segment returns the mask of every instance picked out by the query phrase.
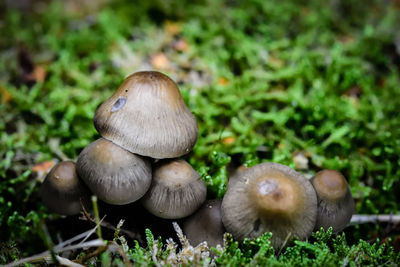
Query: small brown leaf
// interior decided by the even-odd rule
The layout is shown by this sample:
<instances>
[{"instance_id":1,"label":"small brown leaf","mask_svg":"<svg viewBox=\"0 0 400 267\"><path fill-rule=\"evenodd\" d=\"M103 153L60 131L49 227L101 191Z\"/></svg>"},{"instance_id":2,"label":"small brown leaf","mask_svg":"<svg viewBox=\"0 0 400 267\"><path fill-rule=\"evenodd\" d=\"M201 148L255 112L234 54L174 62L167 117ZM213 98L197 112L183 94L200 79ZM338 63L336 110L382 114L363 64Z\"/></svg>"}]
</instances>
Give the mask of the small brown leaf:
<instances>
[{"instance_id":1,"label":"small brown leaf","mask_svg":"<svg viewBox=\"0 0 400 267\"><path fill-rule=\"evenodd\" d=\"M159 53L155 55L151 58L151 64L157 69L166 69L170 67L170 65L169 61L167 57L164 53Z\"/></svg>"},{"instance_id":2,"label":"small brown leaf","mask_svg":"<svg viewBox=\"0 0 400 267\"><path fill-rule=\"evenodd\" d=\"M187 51L189 47L188 43L183 39L179 39L181 40L176 41L174 45L175 50L182 52Z\"/></svg>"},{"instance_id":3,"label":"small brown leaf","mask_svg":"<svg viewBox=\"0 0 400 267\"><path fill-rule=\"evenodd\" d=\"M172 35L177 35L181 32L181 28L180 24L176 23L177 22L167 21L165 25L165 29L167 32L168 33Z\"/></svg>"},{"instance_id":4,"label":"small brown leaf","mask_svg":"<svg viewBox=\"0 0 400 267\"><path fill-rule=\"evenodd\" d=\"M43 82L45 80L47 72L45 68L42 66L35 66L33 73L33 74L35 81L39 82Z\"/></svg>"},{"instance_id":5,"label":"small brown leaf","mask_svg":"<svg viewBox=\"0 0 400 267\"><path fill-rule=\"evenodd\" d=\"M1 103L5 104L6 103L10 102L12 99L12 95L5 87L1 86L0 87Z\"/></svg>"},{"instance_id":6,"label":"small brown leaf","mask_svg":"<svg viewBox=\"0 0 400 267\"><path fill-rule=\"evenodd\" d=\"M343 36L339 36L338 40L342 43L344 44L349 43L355 42L353 41L355 40L353 36L347 35L341 35Z\"/></svg>"},{"instance_id":7,"label":"small brown leaf","mask_svg":"<svg viewBox=\"0 0 400 267\"><path fill-rule=\"evenodd\" d=\"M230 82L229 81L228 79L224 77L220 77L218 80L218 84L221 85L226 85Z\"/></svg>"},{"instance_id":8,"label":"small brown leaf","mask_svg":"<svg viewBox=\"0 0 400 267\"><path fill-rule=\"evenodd\" d=\"M223 138L222 141L223 144L229 144L227 145L234 143L235 139L234 137L225 137L227 138Z\"/></svg>"},{"instance_id":9,"label":"small brown leaf","mask_svg":"<svg viewBox=\"0 0 400 267\"><path fill-rule=\"evenodd\" d=\"M46 161L36 164L32 167L32 171L35 172L49 172L51 168L55 165L55 161L53 160L48 160L50 161Z\"/></svg>"},{"instance_id":10,"label":"small brown leaf","mask_svg":"<svg viewBox=\"0 0 400 267\"><path fill-rule=\"evenodd\" d=\"M43 182L47 174L55 164L57 162L54 160L48 160L50 161L45 161L37 164L32 167L32 171L36 174L36 178L39 182Z\"/></svg>"},{"instance_id":11,"label":"small brown leaf","mask_svg":"<svg viewBox=\"0 0 400 267\"><path fill-rule=\"evenodd\" d=\"M362 93L362 91L360 87L356 85L357 86L354 86L348 89L345 93L345 95L350 97L359 98Z\"/></svg>"}]
</instances>

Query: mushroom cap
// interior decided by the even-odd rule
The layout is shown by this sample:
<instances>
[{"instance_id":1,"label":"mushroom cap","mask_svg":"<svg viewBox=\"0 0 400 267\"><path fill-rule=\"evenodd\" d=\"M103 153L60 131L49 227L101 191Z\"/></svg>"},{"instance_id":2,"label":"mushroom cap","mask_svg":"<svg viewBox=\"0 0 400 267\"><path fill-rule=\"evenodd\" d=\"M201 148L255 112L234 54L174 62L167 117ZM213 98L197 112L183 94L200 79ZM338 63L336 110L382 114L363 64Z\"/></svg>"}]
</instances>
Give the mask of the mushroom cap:
<instances>
[{"instance_id":1,"label":"mushroom cap","mask_svg":"<svg viewBox=\"0 0 400 267\"><path fill-rule=\"evenodd\" d=\"M151 71L145 71L143 72L137 72L127 77L117 91L97 109L94 119L94 124L98 132L105 138L133 153L160 159L178 157L191 151L197 139L198 131L196 119L185 104L176 83L167 76L159 72Z\"/></svg>"},{"instance_id":2,"label":"mushroom cap","mask_svg":"<svg viewBox=\"0 0 400 267\"><path fill-rule=\"evenodd\" d=\"M272 245L276 248L281 247L288 238L295 237L301 240L307 239L311 234L315 224L317 213L317 199L316 194L310 182L300 174L287 166L275 163L263 163L252 167L243 172L235 184L229 187L223 199L222 206L222 220L225 227L235 238L241 241L245 238L255 238L266 232L272 232Z\"/></svg>"},{"instance_id":3,"label":"mushroom cap","mask_svg":"<svg viewBox=\"0 0 400 267\"><path fill-rule=\"evenodd\" d=\"M248 169L248 167L244 165L242 165L237 168L236 168L232 174L228 176L228 183L227 188L234 186L234 185L239 179L239 178L242 174L242 173Z\"/></svg>"},{"instance_id":4,"label":"mushroom cap","mask_svg":"<svg viewBox=\"0 0 400 267\"><path fill-rule=\"evenodd\" d=\"M82 179L93 193L106 203L120 205L127 204L136 201L144 195L150 186L151 182L151 165L148 159L134 154L103 138L100 138L87 146L80 154L77 161L77 172Z\"/></svg>"},{"instance_id":5,"label":"mushroom cap","mask_svg":"<svg viewBox=\"0 0 400 267\"><path fill-rule=\"evenodd\" d=\"M40 194L43 202L50 210L63 215L75 215L80 213L81 209L81 204L89 204L89 191L83 182L79 178L76 172L75 163L71 161L64 161L55 165L47 175L40 188Z\"/></svg>"},{"instance_id":6,"label":"mushroom cap","mask_svg":"<svg viewBox=\"0 0 400 267\"><path fill-rule=\"evenodd\" d=\"M345 228L350 221L352 216L355 212L355 205L347 182L344 176L339 172L335 170L322 170L315 175L311 180L311 182L316 192L318 200L318 212L315 230L319 230L321 226L326 230L332 226L334 233L338 232Z\"/></svg>"},{"instance_id":7,"label":"mushroom cap","mask_svg":"<svg viewBox=\"0 0 400 267\"><path fill-rule=\"evenodd\" d=\"M207 191L205 183L199 174L193 169L189 163L181 159L173 159L171 160L162 160L157 163L153 170L153 180L150 188L141 201L144 207L151 213L159 217L167 219L176 219L185 217L191 214L200 207L201 204L205 201Z\"/></svg>"},{"instance_id":8,"label":"mushroom cap","mask_svg":"<svg viewBox=\"0 0 400 267\"><path fill-rule=\"evenodd\" d=\"M223 245L223 238L225 231L222 221L221 212L221 207L222 199L216 199L214 200L208 200L193 214L185 219L183 225L183 231L192 245L196 246L202 242L207 241L208 245L211 246L216 247L218 244Z\"/></svg>"}]
</instances>

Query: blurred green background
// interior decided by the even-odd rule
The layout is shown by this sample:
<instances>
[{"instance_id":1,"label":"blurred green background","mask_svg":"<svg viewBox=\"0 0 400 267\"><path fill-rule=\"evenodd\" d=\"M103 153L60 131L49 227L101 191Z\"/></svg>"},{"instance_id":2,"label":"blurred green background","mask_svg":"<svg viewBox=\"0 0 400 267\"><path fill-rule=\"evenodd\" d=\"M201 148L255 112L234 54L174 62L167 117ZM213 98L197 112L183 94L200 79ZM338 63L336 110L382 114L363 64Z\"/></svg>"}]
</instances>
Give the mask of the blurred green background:
<instances>
[{"instance_id":1,"label":"blurred green background","mask_svg":"<svg viewBox=\"0 0 400 267\"><path fill-rule=\"evenodd\" d=\"M347 177L355 200L358 214L398 213L400 205L400 117L400 0L374 1L339 0L321 1L236 0L156 1L77 1L16 1L8 0L0 3L0 224L1 260L7 262L14 258L40 251L46 247L41 242L43 220L50 226L57 217L40 204L38 189L46 171L57 160L74 159L85 146L99 137L92 122L96 107L109 97L127 75L136 71L154 69L167 74L178 83L186 103L197 118L200 136L193 151L186 158L202 175L208 184L209 198L223 197L229 173L241 165L250 166L267 161L289 165L309 177L324 167L339 170ZM346 229L348 241L388 239L400 249L400 226L364 225Z\"/></svg>"}]
</instances>

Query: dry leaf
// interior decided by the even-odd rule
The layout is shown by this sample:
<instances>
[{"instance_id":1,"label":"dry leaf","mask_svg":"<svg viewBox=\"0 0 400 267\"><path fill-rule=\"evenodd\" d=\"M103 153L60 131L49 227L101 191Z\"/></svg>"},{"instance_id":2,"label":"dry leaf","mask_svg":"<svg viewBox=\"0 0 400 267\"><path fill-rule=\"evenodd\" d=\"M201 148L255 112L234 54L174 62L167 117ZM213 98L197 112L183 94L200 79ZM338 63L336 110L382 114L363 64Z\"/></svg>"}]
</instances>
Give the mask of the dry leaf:
<instances>
[{"instance_id":1,"label":"dry leaf","mask_svg":"<svg viewBox=\"0 0 400 267\"><path fill-rule=\"evenodd\" d=\"M43 82L45 80L46 76L47 73L45 68L42 66L35 66L33 73L34 80L38 82Z\"/></svg>"},{"instance_id":2,"label":"dry leaf","mask_svg":"<svg viewBox=\"0 0 400 267\"><path fill-rule=\"evenodd\" d=\"M226 85L230 82L229 81L228 79L224 77L220 77L218 80L218 84L221 85Z\"/></svg>"},{"instance_id":3,"label":"dry leaf","mask_svg":"<svg viewBox=\"0 0 400 267\"><path fill-rule=\"evenodd\" d=\"M155 55L151 58L151 64L152 64L154 68L159 69L166 69L170 67L170 64L168 59L164 53L159 53Z\"/></svg>"},{"instance_id":4,"label":"dry leaf","mask_svg":"<svg viewBox=\"0 0 400 267\"><path fill-rule=\"evenodd\" d=\"M189 47L188 43L183 39L179 39L181 40L176 41L174 45L174 49L181 52L187 51Z\"/></svg>"},{"instance_id":5,"label":"dry leaf","mask_svg":"<svg viewBox=\"0 0 400 267\"><path fill-rule=\"evenodd\" d=\"M234 137L225 137L227 138L223 138L222 141L223 144L230 144L234 143L235 139Z\"/></svg>"},{"instance_id":6,"label":"dry leaf","mask_svg":"<svg viewBox=\"0 0 400 267\"><path fill-rule=\"evenodd\" d=\"M338 40L342 43L346 44L347 43L351 43L355 41L354 37L350 35L341 35L343 36L339 36Z\"/></svg>"},{"instance_id":7,"label":"dry leaf","mask_svg":"<svg viewBox=\"0 0 400 267\"><path fill-rule=\"evenodd\" d=\"M177 22L167 21L165 25L165 29L167 32L168 33L172 35L176 35L180 33L181 32L181 28L180 24L176 23Z\"/></svg>"},{"instance_id":8,"label":"dry leaf","mask_svg":"<svg viewBox=\"0 0 400 267\"><path fill-rule=\"evenodd\" d=\"M1 86L0 87L1 103L5 104L6 103L10 102L12 99L12 95L5 87Z\"/></svg>"},{"instance_id":9,"label":"dry leaf","mask_svg":"<svg viewBox=\"0 0 400 267\"><path fill-rule=\"evenodd\" d=\"M43 182L44 179L47 174L56 163L56 161L54 160L48 160L50 161L45 161L37 164L32 167L32 171L37 174L37 179L41 182Z\"/></svg>"}]
</instances>

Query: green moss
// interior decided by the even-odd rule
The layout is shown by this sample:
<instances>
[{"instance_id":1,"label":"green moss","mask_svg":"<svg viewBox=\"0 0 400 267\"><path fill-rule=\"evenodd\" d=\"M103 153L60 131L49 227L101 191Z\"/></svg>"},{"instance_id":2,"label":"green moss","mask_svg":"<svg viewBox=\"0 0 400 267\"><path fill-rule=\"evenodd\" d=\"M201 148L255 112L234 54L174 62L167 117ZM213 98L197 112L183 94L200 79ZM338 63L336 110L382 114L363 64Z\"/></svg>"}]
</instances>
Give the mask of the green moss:
<instances>
[{"instance_id":1,"label":"green moss","mask_svg":"<svg viewBox=\"0 0 400 267\"><path fill-rule=\"evenodd\" d=\"M194 150L186 157L208 184L209 198L222 197L226 189L230 167L243 164L249 167L266 160L296 167L294 156L300 152L308 158L308 165L301 171L310 176L322 168L338 169L348 177L359 213L387 213L399 211L400 141L400 122L398 115L400 94L399 53L396 49L400 12L395 2L385 1L293 1L169 1L168 5L161 1L149 1L134 5L128 1L119 0L97 9L71 12L56 1L27 13L2 7L0 23L0 178L0 240L16 246L1 246L1 264L21 256L13 252L18 247L27 255L37 252L37 244L41 237L40 222L44 220L51 224L55 219L40 203L37 177L32 171L33 164L65 156L74 159L85 146L99 137L93 126L92 119L97 106L111 95L125 75L150 64L153 56L161 51L168 57L170 64L164 71L179 82L183 97L198 120L199 138ZM377 243L368 243L358 239L375 240L377 231L383 238L398 235L396 231L382 234L378 226L361 226L346 231L350 244L346 243L343 235L322 240L317 235L312 243L300 242L276 256L270 249L267 236L240 246L231 241L217 260L218 264L325 265L389 265L397 259L392 249ZM137 245L131 248L131 261L151 263L149 254ZM36 66L45 69L45 79L28 77ZM173 47L180 38L187 42L189 48L182 52ZM171 21L179 25L178 34L167 29ZM109 263L109 255L105 254L100 258L104 264Z\"/></svg>"}]
</instances>

